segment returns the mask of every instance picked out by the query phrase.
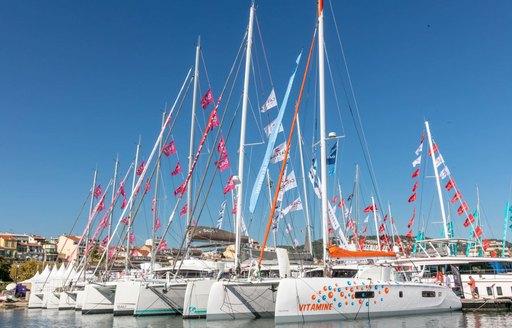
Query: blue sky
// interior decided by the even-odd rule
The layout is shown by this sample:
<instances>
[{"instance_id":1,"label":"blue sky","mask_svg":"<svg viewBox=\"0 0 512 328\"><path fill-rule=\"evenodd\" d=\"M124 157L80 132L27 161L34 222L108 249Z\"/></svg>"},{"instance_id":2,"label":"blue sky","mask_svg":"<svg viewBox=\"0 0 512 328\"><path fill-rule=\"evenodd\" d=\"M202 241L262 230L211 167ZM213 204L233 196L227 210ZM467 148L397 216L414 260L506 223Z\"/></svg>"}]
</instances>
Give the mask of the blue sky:
<instances>
[{"instance_id":1,"label":"blue sky","mask_svg":"<svg viewBox=\"0 0 512 328\"><path fill-rule=\"evenodd\" d=\"M215 96L219 95L242 39L248 21L249 1L113 1L109 2L29 1L5 1L0 4L0 145L1 153L0 230L54 236L70 230L90 187L94 168L98 167L101 183L106 186L113 173L114 160L118 154L123 175L134 157L135 147L140 135L142 142L142 159L148 156L157 135L163 109L174 101L186 73L194 62L196 39L200 35L205 66L201 66L200 93L204 93L210 83ZM398 230L404 234L413 209L407 200L410 196L412 165L423 128L424 119L429 120L434 137L470 208L476 208L476 185L480 190L484 234L491 238L501 238L504 204L510 198L512 154L509 150L512 94L512 45L511 3L507 1L444 1L398 1L336 1L333 6L378 184L381 202L391 203ZM257 1L257 21L255 51L259 65L251 85L251 105L261 104L271 88L261 46L262 39L277 98L281 101L296 57L301 49L305 50L289 103L295 103L315 22L315 1ZM344 135L335 179L329 180L330 194L335 195L336 180L341 181L345 197L351 192L356 162L361 164L362 208L374 193L346 103L354 102L343 93L342 84L347 85L329 4L326 2L326 45L341 106L339 116L329 86L327 104L327 129ZM414 229L429 226L428 235L439 236L439 211L428 188L434 182L428 178L420 181L426 188L421 198L422 214ZM313 72L300 110L308 160L311 156L316 81ZM177 142L179 159L184 163L188 154L189 104L187 100L173 135ZM255 216L246 215L252 236L260 240L269 210L261 205ZM163 178L168 197L161 205L166 217L173 204L172 190L182 182L167 175ZM215 195L210 197L202 223L211 225L215 220L222 197ZM228 143L232 172L237 171L238 117ZM141 242L148 235L149 203L145 201L136 239ZM257 171L265 146L252 146L249 176ZM257 122L248 122L247 143L264 141ZM243 82L239 78L228 113L234 113ZM230 173L226 171L216 178L213 188L218 195ZM452 217L457 220L459 237L469 235L452 208ZM300 212L292 217L297 234L303 225ZM285 130L289 129L293 108L289 105L284 121ZM298 154L292 153L292 163L298 176ZM177 160L168 159L163 168L170 171ZM80 233L86 218L82 216L75 232ZM318 208L312 211L319 229ZM199 124L204 122L203 111L199 109ZM272 167L272 176L277 180L277 167ZM284 233L279 233L279 240L287 243ZM275 111L262 119L276 117ZM184 225L182 217L175 230ZM263 205L268 195L259 199Z\"/></svg>"}]
</instances>

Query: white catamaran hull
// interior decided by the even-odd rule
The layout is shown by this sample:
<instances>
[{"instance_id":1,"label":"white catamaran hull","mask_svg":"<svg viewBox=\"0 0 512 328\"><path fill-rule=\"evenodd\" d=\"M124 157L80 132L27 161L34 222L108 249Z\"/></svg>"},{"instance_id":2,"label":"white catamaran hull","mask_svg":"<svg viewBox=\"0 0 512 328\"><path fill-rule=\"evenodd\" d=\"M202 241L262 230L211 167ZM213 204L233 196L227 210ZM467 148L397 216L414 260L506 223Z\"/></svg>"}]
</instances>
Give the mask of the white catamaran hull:
<instances>
[{"instance_id":1,"label":"white catamaran hull","mask_svg":"<svg viewBox=\"0 0 512 328\"><path fill-rule=\"evenodd\" d=\"M209 294L214 283L218 282L213 279L207 279L205 280L197 280L189 281L186 288L184 300L183 311L183 315L184 319L200 318L204 318L206 317Z\"/></svg>"},{"instance_id":2,"label":"white catamaran hull","mask_svg":"<svg viewBox=\"0 0 512 328\"><path fill-rule=\"evenodd\" d=\"M211 288L208 300L207 313L207 319L210 320L251 319L270 317L274 316L276 296L277 288L279 284L279 280L262 280L264 281L245 282L219 281L214 283Z\"/></svg>"},{"instance_id":3,"label":"white catamaran hull","mask_svg":"<svg viewBox=\"0 0 512 328\"><path fill-rule=\"evenodd\" d=\"M140 288L141 284L141 281L137 281L119 281L117 285L115 294L114 303L114 307L113 311L115 316L120 315L133 315L137 301Z\"/></svg>"},{"instance_id":4,"label":"white catamaran hull","mask_svg":"<svg viewBox=\"0 0 512 328\"><path fill-rule=\"evenodd\" d=\"M28 309L38 308L42 308L44 292L34 292L30 294L29 299Z\"/></svg>"},{"instance_id":5,"label":"white catamaran hull","mask_svg":"<svg viewBox=\"0 0 512 328\"><path fill-rule=\"evenodd\" d=\"M58 309L60 300L60 292L56 292L48 291L44 293L43 300L44 308L49 309Z\"/></svg>"},{"instance_id":6,"label":"white catamaran hull","mask_svg":"<svg viewBox=\"0 0 512 328\"><path fill-rule=\"evenodd\" d=\"M76 303L77 293L75 292L62 292L60 295L59 303L58 308L60 310L68 310L75 309Z\"/></svg>"},{"instance_id":7,"label":"white catamaran hull","mask_svg":"<svg viewBox=\"0 0 512 328\"><path fill-rule=\"evenodd\" d=\"M169 314L182 314L184 298L186 287L186 282L172 282L168 284L164 283L154 284L156 283L151 283L141 284L136 305L134 312L134 316L160 315Z\"/></svg>"},{"instance_id":8,"label":"white catamaran hull","mask_svg":"<svg viewBox=\"0 0 512 328\"><path fill-rule=\"evenodd\" d=\"M116 283L107 283L103 285L97 284L89 284L85 286L82 308L82 314L90 314L109 313L113 313L114 303L114 296L116 287Z\"/></svg>"},{"instance_id":9,"label":"white catamaran hull","mask_svg":"<svg viewBox=\"0 0 512 328\"><path fill-rule=\"evenodd\" d=\"M413 314L436 313L446 311L453 311L460 310L462 306L460 300L451 289L445 286L413 283L389 282L341 278L304 278L300 279L285 279L281 280L276 299L275 323L301 322L329 320L339 320Z\"/></svg>"}]
</instances>

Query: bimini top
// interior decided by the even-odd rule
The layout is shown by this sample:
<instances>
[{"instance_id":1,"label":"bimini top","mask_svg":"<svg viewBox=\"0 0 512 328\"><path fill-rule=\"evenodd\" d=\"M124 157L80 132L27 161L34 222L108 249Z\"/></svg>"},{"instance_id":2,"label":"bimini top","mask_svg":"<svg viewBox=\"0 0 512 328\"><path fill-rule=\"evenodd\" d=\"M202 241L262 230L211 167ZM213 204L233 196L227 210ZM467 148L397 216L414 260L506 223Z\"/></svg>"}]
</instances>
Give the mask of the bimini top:
<instances>
[{"instance_id":1,"label":"bimini top","mask_svg":"<svg viewBox=\"0 0 512 328\"><path fill-rule=\"evenodd\" d=\"M353 251L344 249L337 246L332 245L328 247L329 254L331 258L362 258L360 259L366 258L387 257L391 257L396 258L396 252L380 251L373 251L367 250Z\"/></svg>"}]
</instances>

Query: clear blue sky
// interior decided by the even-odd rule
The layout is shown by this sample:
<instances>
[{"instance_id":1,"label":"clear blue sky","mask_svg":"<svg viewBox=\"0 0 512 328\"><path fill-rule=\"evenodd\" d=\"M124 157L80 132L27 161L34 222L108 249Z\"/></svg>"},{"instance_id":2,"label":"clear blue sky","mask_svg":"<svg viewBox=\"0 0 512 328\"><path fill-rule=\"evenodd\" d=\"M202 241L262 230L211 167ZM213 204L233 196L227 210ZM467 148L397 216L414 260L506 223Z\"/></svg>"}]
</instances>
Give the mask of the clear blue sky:
<instances>
[{"instance_id":1,"label":"clear blue sky","mask_svg":"<svg viewBox=\"0 0 512 328\"><path fill-rule=\"evenodd\" d=\"M250 1L73 1L2 1L0 5L0 180L0 230L54 236L69 231L90 187L95 166L100 172L100 183L106 185L113 172L114 160L118 153L123 175L133 158L138 137L142 139L142 158L147 157L154 142L165 105L173 102L187 71L193 65L197 36L201 36L202 50L210 83L216 97L221 90L247 25ZM471 210L476 207L476 184L479 188L486 237L501 238L503 209L510 196L511 175L510 127L512 123L512 23L510 19L512 4L508 1L397 1L336 1L333 5L379 187L381 202L390 202L399 231L404 234L413 208L407 201L410 195L412 166L425 119L429 119L434 137ZM315 21L316 1L262 1L256 1L258 23L264 46L277 97L281 102L297 53L305 49L290 101L294 105ZM355 163L362 165L363 204L374 192L346 105L348 101L337 81L341 106L341 122L331 95L328 101L328 130L345 135L338 170L346 197L351 192ZM327 1L326 6L326 44L333 71L347 83ZM309 160L311 156L315 84L313 80L308 86L301 112ZM414 232L424 224L430 226L427 235L439 235L439 210L434 204L431 208L433 193L425 191L422 197L422 223L419 219ZM185 163L188 151L189 116L190 106L186 103L173 134L177 141L180 160ZM256 108L271 88L258 40L260 80L252 84L251 104ZM260 206L261 218L246 216L253 236L260 240L269 211ZM163 179L168 200L161 210L164 222L174 199L172 192L182 178L172 179L166 173ZM146 201L138 224L137 237L140 243L148 234L150 204ZM237 169L238 116L228 146L233 172ZM215 221L221 198L213 195L201 223L211 224ZM258 170L264 146L256 146L252 155L251 174ZM249 122L247 142L262 141L257 125ZM222 172L213 187L218 195L230 173ZM462 237L469 235L452 209L452 215L458 223L457 234ZM240 78L230 109L232 113L240 96L241 82ZM201 93L206 91L209 83L202 66ZM285 130L289 129L293 107L289 107L285 116ZM301 213L293 217L297 229L303 226ZM171 171L176 161L169 158L163 169ZM82 216L75 233L80 233L86 219ZM292 154L298 176L298 154ZM432 179L425 179L421 184L432 185ZM319 211L314 211L317 228ZM336 186L330 181L331 195ZM275 181L277 169L272 167Z\"/></svg>"}]
</instances>

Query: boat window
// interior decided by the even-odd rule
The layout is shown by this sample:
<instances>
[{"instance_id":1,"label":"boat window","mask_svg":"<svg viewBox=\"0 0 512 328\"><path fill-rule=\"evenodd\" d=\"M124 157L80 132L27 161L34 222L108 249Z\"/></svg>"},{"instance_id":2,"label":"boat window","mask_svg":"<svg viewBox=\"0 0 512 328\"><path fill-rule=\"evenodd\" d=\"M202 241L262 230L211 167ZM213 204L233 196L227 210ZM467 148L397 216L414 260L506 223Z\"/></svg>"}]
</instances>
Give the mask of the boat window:
<instances>
[{"instance_id":1,"label":"boat window","mask_svg":"<svg viewBox=\"0 0 512 328\"><path fill-rule=\"evenodd\" d=\"M360 292L355 292L355 298L357 299L361 299L374 298L374 292L372 291L364 291Z\"/></svg>"},{"instance_id":2,"label":"boat window","mask_svg":"<svg viewBox=\"0 0 512 328\"><path fill-rule=\"evenodd\" d=\"M492 296L493 294L492 287L488 287L486 288L487 290L487 295Z\"/></svg>"},{"instance_id":3,"label":"boat window","mask_svg":"<svg viewBox=\"0 0 512 328\"><path fill-rule=\"evenodd\" d=\"M422 297L435 297L436 295L435 291L422 291Z\"/></svg>"},{"instance_id":4,"label":"boat window","mask_svg":"<svg viewBox=\"0 0 512 328\"><path fill-rule=\"evenodd\" d=\"M403 298L403 291L399 291L399 297L402 298Z\"/></svg>"},{"instance_id":5,"label":"boat window","mask_svg":"<svg viewBox=\"0 0 512 328\"><path fill-rule=\"evenodd\" d=\"M497 290L497 294L498 296L502 296L503 294L502 289L503 288L499 286L495 289Z\"/></svg>"},{"instance_id":6,"label":"boat window","mask_svg":"<svg viewBox=\"0 0 512 328\"><path fill-rule=\"evenodd\" d=\"M332 272L332 277L335 278L351 278L355 276L357 272L357 269L333 269Z\"/></svg>"}]
</instances>

